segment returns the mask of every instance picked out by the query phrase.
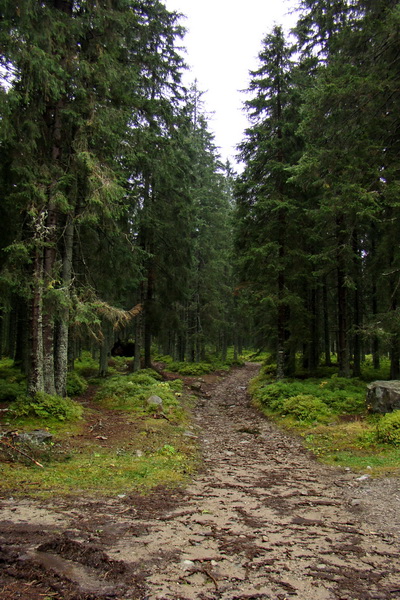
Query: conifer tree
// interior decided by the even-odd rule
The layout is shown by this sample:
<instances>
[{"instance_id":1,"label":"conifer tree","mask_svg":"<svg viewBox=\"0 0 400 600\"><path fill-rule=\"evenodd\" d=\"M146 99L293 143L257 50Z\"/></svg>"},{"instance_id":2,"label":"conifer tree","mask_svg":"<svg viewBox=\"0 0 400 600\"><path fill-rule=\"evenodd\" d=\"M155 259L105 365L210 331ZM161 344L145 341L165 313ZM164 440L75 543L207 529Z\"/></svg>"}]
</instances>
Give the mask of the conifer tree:
<instances>
[{"instance_id":1,"label":"conifer tree","mask_svg":"<svg viewBox=\"0 0 400 600\"><path fill-rule=\"evenodd\" d=\"M239 228L237 236L237 250L240 255L242 275L257 304L263 337L275 339L279 378L283 377L293 369L294 348L290 344L290 332L291 311L296 303L291 270L293 265L293 239L291 229L297 210L293 187L289 180L288 168L297 158L299 141L295 133L297 122L294 97L291 51L287 44L281 27L276 26L263 42L263 48L259 55L260 63L259 69L251 73L250 91L254 95L246 104L252 125L246 132L246 138L240 147L241 157L245 164L245 170L238 180L236 193L237 197Z\"/></svg>"},{"instance_id":2,"label":"conifer tree","mask_svg":"<svg viewBox=\"0 0 400 600\"><path fill-rule=\"evenodd\" d=\"M40 3L30 0L21 5L2 0L0 8L4 26L2 30L3 63L9 76L10 88L2 92L1 100L7 110L1 149L7 150L10 184L7 188L9 203L17 207L20 220L14 239L7 247L8 262L3 271L3 280L19 254L21 267L17 276L27 281L30 308L31 352L29 375L29 390L64 394L68 349L68 332L72 308L90 295L95 310L97 292L105 289L87 284L94 272L88 274L90 252L97 252L93 245L86 243L88 231L100 232L117 224L125 210L126 187L124 183L123 157L126 153L127 134L132 128L142 126L142 115L154 100L148 83L158 67L157 78L172 88L179 76L166 68L170 56L167 51L178 32L174 25L176 18L157 0L134 2L81 2L56 0Z\"/></svg>"}]
</instances>

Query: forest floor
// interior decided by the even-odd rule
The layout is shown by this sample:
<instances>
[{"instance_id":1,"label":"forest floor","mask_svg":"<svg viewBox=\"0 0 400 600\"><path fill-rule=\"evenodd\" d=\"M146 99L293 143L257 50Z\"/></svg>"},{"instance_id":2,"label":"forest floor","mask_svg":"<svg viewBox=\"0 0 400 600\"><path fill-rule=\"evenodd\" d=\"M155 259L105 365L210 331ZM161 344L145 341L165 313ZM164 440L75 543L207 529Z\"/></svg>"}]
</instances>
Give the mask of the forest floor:
<instances>
[{"instance_id":1,"label":"forest floor","mask_svg":"<svg viewBox=\"0 0 400 600\"><path fill-rule=\"evenodd\" d=\"M359 474L319 464L303 447L300 440L278 429L251 406L246 391L248 380L256 374L257 366L249 364L223 377L205 376L194 414L194 422L204 464L187 488L178 490L158 489L144 496L128 493L112 498L87 497L38 500L27 498L1 498L0 503L0 596L2 600L123 600L257 600L376 600L400 599L400 481L396 479L360 479ZM104 415L103 423L108 435L120 434L111 413Z\"/></svg>"}]
</instances>

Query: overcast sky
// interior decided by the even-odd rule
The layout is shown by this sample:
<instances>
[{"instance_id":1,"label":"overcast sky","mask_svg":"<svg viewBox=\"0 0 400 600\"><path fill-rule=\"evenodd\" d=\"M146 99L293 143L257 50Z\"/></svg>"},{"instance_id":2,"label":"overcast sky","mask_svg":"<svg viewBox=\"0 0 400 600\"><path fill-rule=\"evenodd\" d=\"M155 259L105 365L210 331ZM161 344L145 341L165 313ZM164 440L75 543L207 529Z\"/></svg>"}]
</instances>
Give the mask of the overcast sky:
<instances>
[{"instance_id":1,"label":"overcast sky","mask_svg":"<svg viewBox=\"0 0 400 600\"><path fill-rule=\"evenodd\" d=\"M199 90L206 92L203 98L208 112L212 113L209 118L210 129L215 133L215 143L219 147L223 160L230 159L233 163L236 152L235 147L241 140L243 132L247 124L242 108L245 95L239 91L247 88L249 79L249 70L256 68L258 55L263 38L270 32L274 24L281 24L287 29L294 25L296 18L288 13L297 5L297 0L219 0L164 0L167 8L184 14L187 18L181 21L187 30L183 45L187 48L186 61L191 69L184 82L188 84L197 79Z\"/></svg>"}]
</instances>

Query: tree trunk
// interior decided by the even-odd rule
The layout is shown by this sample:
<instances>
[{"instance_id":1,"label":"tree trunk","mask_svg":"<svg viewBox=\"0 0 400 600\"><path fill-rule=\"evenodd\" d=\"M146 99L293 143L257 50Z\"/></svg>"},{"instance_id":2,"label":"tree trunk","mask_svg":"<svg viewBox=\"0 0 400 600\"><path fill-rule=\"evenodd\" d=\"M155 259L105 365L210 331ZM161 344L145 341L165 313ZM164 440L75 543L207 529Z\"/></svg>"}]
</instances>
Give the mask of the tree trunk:
<instances>
[{"instance_id":1,"label":"tree trunk","mask_svg":"<svg viewBox=\"0 0 400 600\"><path fill-rule=\"evenodd\" d=\"M141 353L143 334L143 319L141 311L137 316L135 324L135 350L133 370L136 372L140 370L141 366Z\"/></svg>"},{"instance_id":2,"label":"tree trunk","mask_svg":"<svg viewBox=\"0 0 400 600\"><path fill-rule=\"evenodd\" d=\"M33 284L33 295L31 303L30 334L30 342L31 356L29 373L28 378L28 393L33 396L35 393L44 391L43 349L43 330L42 326L43 322L43 257L40 246L36 248L34 263Z\"/></svg>"},{"instance_id":3,"label":"tree trunk","mask_svg":"<svg viewBox=\"0 0 400 600\"><path fill-rule=\"evenodd\" d=\"M324 277L323 284L323 312L324 334L324 344L325 362L325 366L331 366L332 362L331 361L330 339L329 316L328 300L327 279L328 278Z\"/></svg>"},{"instance_id":4,"label":"tree trunk","mask_svg":"<svg viewBox=\"0 0 400 600\"><path fill-rule=\"evenodd\" d=\"M361 284L360 253L358 245L358 237L356 231L353 234L353 254L355 278L355 283L356 287L354 291L354 313L353 324L355 331L353 338L353 377L361 377L361 340L359 331L361 326Z\"/></svg>"},{"instance_id":5,"label":"tree trunk","mask_svg":"<svg viewBox=\"0 0 400 600\"><path fill-rule=\"evenodd\" d=\"M99 368L99 377L106 377L108 369L108 363L110 356L110 348L112 343L113 333L111 326L109 321L103 321L102 325L103 337L102 343L100 347Z\"/></svg>"},{"instance_id":6,"label":"tree trunk","mask_svg":"<svg viewBox=\"0 0 400 600\"><path fill-rule=\"evenodd\" d=\"M376 370L380 369L380 356L379 339L377 335L374 335L372 341L372 346L373 366ZM375 318L378 313L377 292L377 286L374 280L372 287L372 313Z\"/></svg>"},{"instance_id":7,"label":"tree trunk","mask_svg":"<svg viewBox=\"0 0 400 600\"><path fill-rule=\"evenodd\" d=\"M345 243L343 230L344 224L344 219L343 215L339 215L336 220L337 230L337 271L338 325L338 356L339 376L346 377L350 377L349 352L347 323L347 298L346 275L345 262L343 252Z\"/></svg>"},{"instance_id":8,"label":"tree trunk","mask_svg":"<svg viewBox=\"0 0 400 600\"><path fill-rule=\"evenodd\" d=\"M43 328L43 355L44 377L44 388L46 392L53 395L56 393L55 382L55 365L54 358L55 354L54 341L54 311L51 299L46 301L46 297L44 295ZM50 292L54 285L55 274L56 250L57 214L51 201L49 204L46 226L46 245L44 251L44 277L45 291Z\"/></svg>"},{"instance_id":9,"label":"tree trunk","mask_svg":"<svg viewBox=\"0 0 400 600\"><path fill-rule=\"evenodd\" d=\"M29 370L29 322L28 307L26 301L21 298L16 298L15 303L15 307L12 313L13 321L15 320L15 323L13 327L15 330L15 340L13 340L13 346L15 346L13 352L14 360L14 364L19 367L24 374L28 374Z\"/></svg>"},{"instance_id":10,"label":"tree trunk","mask_svg":"<svg viewBox=\"0 0 400 600\"><path fill-rule=\"evenodd\" d=\"M151 368L151 354L152 332L153 307L154 287L154 282L155 276L154 269L154 265L150 264L147 275L147 284L145 305L144 324L144 368Z\"/></svg>"},{"instance_id":11,"label":"tree trunk","mask_svg":"<svg viewBox=\"0 0 400 600\"><path fill-rule=\"evenodd\" d=\"M310 294L310 308L311 320L310 335L311 341L308 347L309 356L308 367L310 373L313 374L317 369L319 362L319 326L318 295L316 287L312 287Z\"/></svg>"},{"instance_id":12,"label":"tree trunk","mask_svg":"<svg viewBox=\"0 0 400 600\"><path fill-rule=\"evenodd\" d=\"M55 373L55 377L56 391L59 396L66 396L66 390L69 355L69 327L70 307L72 266L74 239L74 224L72 215L68 215L65 228L64 241L64 252L62 270L62 284L64 291L64 301L60 311L60 318L57 325Z\"/></svg>"}]
</instances>

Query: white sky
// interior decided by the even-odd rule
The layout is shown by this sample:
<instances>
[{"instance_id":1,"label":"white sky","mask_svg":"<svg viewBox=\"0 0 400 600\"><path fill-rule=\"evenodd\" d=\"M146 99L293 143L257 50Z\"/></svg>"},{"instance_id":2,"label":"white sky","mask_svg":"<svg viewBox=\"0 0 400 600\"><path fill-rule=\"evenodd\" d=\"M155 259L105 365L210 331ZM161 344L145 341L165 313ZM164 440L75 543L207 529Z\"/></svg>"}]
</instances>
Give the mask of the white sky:
<instances>
[{"instance_id":1,"label":"white sky","mask_svg":"<svg viewBox=\"0 0 400 600\"><path fill-rule=\"evenodd\" d=\"M182 19L181 24L188 30L182 44L188 49L185 58L191 70L184 81L188 84L197 79L199 90L206 92L203 96L208 117L210 130L214 132L216 145L220 148L221 157L224 161L228 158L233 164L236 152L235 147L242 139L247 123L246 117L242 109L245 95L239 91L248 88L249 70L257 68L257 58L263 38L270 32L274 24L282 24L288 31L296 22L295 16L289 14L297 4L295 0L163 0L167 8L184 14L188 19Z\"/></svg>"}]
</instances>

